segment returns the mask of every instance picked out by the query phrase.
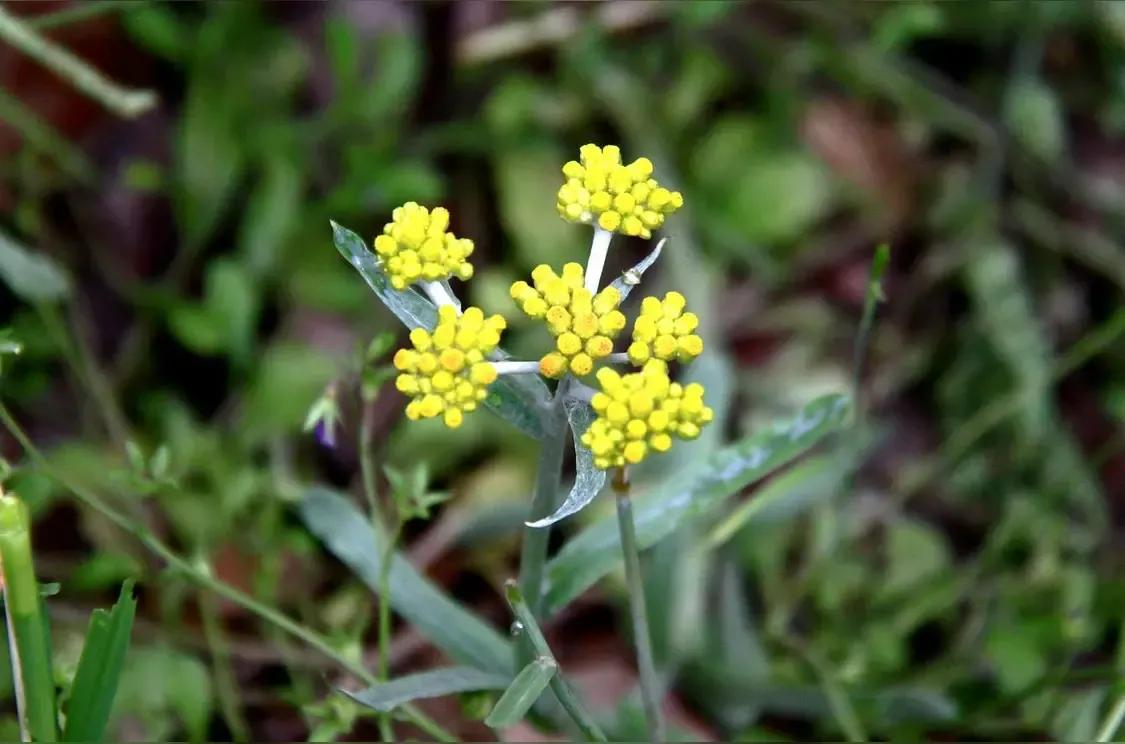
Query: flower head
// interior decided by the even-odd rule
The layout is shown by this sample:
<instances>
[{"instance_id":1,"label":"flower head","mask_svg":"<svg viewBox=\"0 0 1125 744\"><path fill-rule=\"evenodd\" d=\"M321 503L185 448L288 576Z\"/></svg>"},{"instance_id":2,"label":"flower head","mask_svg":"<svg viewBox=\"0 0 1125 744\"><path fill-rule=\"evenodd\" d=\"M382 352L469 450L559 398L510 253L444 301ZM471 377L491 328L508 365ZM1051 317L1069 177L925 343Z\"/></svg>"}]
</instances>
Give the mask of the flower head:
<instances>
[{"instance_id":1,"label":"flower head","mask_svg":"<svg viewBox=\"0 0 1125 744\"><path fill-rule=\"evenodd\" d=\"M494 315L486 319L482 310L471 306L459 317L452 306L440 306L438 324L431 333L419 328L410 332L411 349L401 349L394 355L393 364L400 372L396 379L396 389L413 398L406 408L406 416L412 420L442 416L445 424L451 428L460 426L464 413L473 411L487 395L487 388L497 377L495 366L486 360L486 355L495 349L506 323L502 316Z\"/></svg>"},{"instance_id":2,"label":"flower head","mask_svg":"<svg viewBox=\"0 0 1125 744\"><path fill-rule=\"evenodd\" d=\"M622 164L619 147L612 145L601 147L588 143L580 149L580 161L569 161L561 169L567 181L557 193L557 209L562 218L575 223L593 223L605 230L649 239L652 231L662 225L666 216L683 206L682 194L663 187L653 178L653 163L646 158L639 158L627 165Z\"/></svg>"},{"instance_id":3,"label":"flower head","mask_svg":"<svg viewBox=\"0 0 1125 744\"><path fill-rule=\"evenodd\" d=\"M673 437L692 440L699 435L701 427L713 419L713 411L703 403L704 387L696 382L683 386L670 380L665 362L652 358L639 372L621 375L607 366L598 370L597 378L602 390L593 396L591 404L598 416L582 437L582 443L592 451L596 468L605 469L639 463L650 451L665 452L671 447Z\"/></svg>"},{"instance_id":4,"label":"flower head","mask_svg":"<svg viewBox=\"0 0 1125 744\"><path fill-rule=\"evenodd\" d=\"M652 358L668 361L677 360L683 362L689 361L702 354L703 344L702 338L694 333L699 323L698 317L693 313L684 311L686 300L680 292L669 291L662 301L652 295L643 299L640 312L633 324L633 341L628 350L629 360L639 367Z\"/></svg>"},{"instance_id":5,"label":"flower head","mask_svg":"<svg viewBox=\"0 0 1125 744\"><path fill-rule=\"evenodd\" d=\"M572 262L564 265L561 276L545 264L537 266L532 272L533 286L524 281L516 281L511 288L511 296L528 316L545 320L556 341L556 349L540 359L540 371L545 377L559 378L568 371L579 376L591 373L595 361L612 353L614 339L625 326L625 317L617 308L622 296L614 287L606 287L595 295L584 287L584 271L581 265Z\"/></svg>"},{"instance_id":6,"label":"flower head","mask_svg":"<svg viewBox=\"0 0 1125 744\"><path fill-rule=\"evenodd\" d=\"M449 224L449 212L440 206L430 210L414 202L408 202L392 212L392 222L386 224L383 233L375 238L374 247L394 288L400 291L419 280L438 281L455 276L465 281L473 275L473 268L467 259L474 247L471 240L459 238L447 231Z\"/></svg>"}]
</instances>

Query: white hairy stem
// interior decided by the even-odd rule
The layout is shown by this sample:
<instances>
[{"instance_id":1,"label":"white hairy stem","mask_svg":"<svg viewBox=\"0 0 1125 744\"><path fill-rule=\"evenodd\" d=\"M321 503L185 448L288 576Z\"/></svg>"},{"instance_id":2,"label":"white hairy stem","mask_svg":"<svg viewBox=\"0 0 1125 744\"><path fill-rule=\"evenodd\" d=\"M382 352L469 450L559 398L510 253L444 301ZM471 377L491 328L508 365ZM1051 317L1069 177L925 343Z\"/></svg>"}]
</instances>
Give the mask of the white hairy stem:
<instances>
[{"instance_id":1,"label":"white hairy stem","mask_svg":"<svg viewBox=\"0 0 1125 744\"><path fill-rule=\"evenodd\" d=\"M498 375L524 374L531 373L538 373L540 368L538 361L498 361L492 363Z\"/></svg>"},{"instance_id":2,"label":"white hairy stem","mask_svg":"<svg viewBox=\"0 0 1125 744\"><path fill-rule=\"evenodd\" d=\"M589 257L585 272L585 288L593 294L597 294L610 242L614 233L595 226Z\"/></svg>"},{"instance_id":3,"label":"white hairy stem","mask_svg":"<svg viewBox=\"0 0 1125 744\"><path fill-rule=\"evenodd\" d=\"M440 307L444 305L449 305L458 308L458 302L448 293L440 282L434 281L425 281L419 283L424 292L436 306Z\"/></svg>"},{"instance_id":4,"label":"white hairy stem","mask_svg":"<svg viewBox=\"0 0 1125 744\"><path fill-rule=\"evenodd\" d=\"M611 364L620 364L629 362L629 358L627 352L617 352L609 355L604 358L605 362Z\"/></svg>"}]
</instances>

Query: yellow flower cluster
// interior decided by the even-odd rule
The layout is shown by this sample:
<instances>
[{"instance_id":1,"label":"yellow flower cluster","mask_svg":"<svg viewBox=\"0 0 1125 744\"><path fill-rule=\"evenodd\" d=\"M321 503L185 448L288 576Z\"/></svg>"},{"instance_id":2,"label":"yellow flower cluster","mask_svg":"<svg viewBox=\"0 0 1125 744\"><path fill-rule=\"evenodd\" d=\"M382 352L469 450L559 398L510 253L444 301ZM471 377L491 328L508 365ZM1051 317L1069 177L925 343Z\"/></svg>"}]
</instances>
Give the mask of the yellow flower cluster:
<instances>
[{"instance_id":1,"label":"yellow flower cluster","mask_svg":"<svg viewBox=\"0 0 1125 744\"><path fill-rule=\"evenodd\" d=\"M590 374L595 360L608 356L613 351L613 340L625 326L627 320L617 307L621 299L619 291L609 286L594 295L584 287L584 271L581 265L573 262L565 265L560 276L544 263L532 271L533 287L524 281L517 281L511 287L511 296L529 317L544 319L556 340L556 350L545 355L540 361L540 371L546 377L559 378L568 371L579 376Z\"/></svg>"},{"instance_id":2,"label":"yellow flower cluster","mask_svg":"<svg viewBox=\"0 0 1125 744\"><path fill-rule=\"evenodd\" d=\"M598 370L597 378L602 390L593 396L591 404L598 416L584 434L581 441L593 452L595 467L606 469L639 463L650 451L665 452L671 447L673 436L691 440L699 435L701 427L713 419L713 411L703 403L704 388L696 382L685 386L670 381L665 362L652 358L639 372L623 375L606 366Z\"/></svg>"},{"instance_id":3,"label":"yellow flower cluster","mask_svg":"<svg viewBox=\"0 0 1125 744\"><path fill-rule=\"evenodd\" d=\"M406 416L412 420L442 416L445 424L451 428L460 426L464 413L472 412L487 395L486 387L498 377L495 367L485 357L496 348L506 323L502 316L494 315L486 319L482 310L471 306L460 317L451 305L438 307L439 319L432 333L422 329L413 329L409 335L413 349L401 349L394 355L393 364L401 373L396 379L396 389L413 398L406 408Z\"/></svg>"},{"instance_id":4,"label":"yellow flower cluster","mask_svg":"<svg viewBox=\"0 0 1125 744\"><path fill-rule=\"evenodd\" d=\"M686 300L680 292L669 291L662 301L653 296L645 297L642 302L640 313L633 323L633 341L628 350L629 360L639 367L652 358L668 361L677 360L683 362L689 361L702 354L703 344L702 338L694 333L700 321L694 313L684 311Z\"/></svg>"},{"instance_id":5,"label":"yellow flower cluster","mask_svg":"<svg viewBox=\"0 0 1125 744\"><path fill-rule=\"evenodd\" d=\"M375 238L374 247L395 290L401 291L419 280L438 281L455 276L465 281L473 275L473 268L467 259L474 247L471 240L458 238L447 230L449 225L449 212L440 206L430 210L414 202L408 202L392 212L392 222L386 224L383 233Z\"/></svg>"},{"instance_id":6,"label":"yellow flower cluster","mask_svg":"<svg viewBox=\"0 0 1125 744\"><path fill-rule=\"evenodd\" d=\"M568 161L561 169L567 181L557 193L557 209L562 218L575 223L595 223L605 230L649 239L652 231L662 225L666 216L684 205L682 195L663 187L653 178L653 163L646 158L639 158L627 165L622 164L618 146L587 144L580 148L580 161Z\"/></svg>"}]
</instances>

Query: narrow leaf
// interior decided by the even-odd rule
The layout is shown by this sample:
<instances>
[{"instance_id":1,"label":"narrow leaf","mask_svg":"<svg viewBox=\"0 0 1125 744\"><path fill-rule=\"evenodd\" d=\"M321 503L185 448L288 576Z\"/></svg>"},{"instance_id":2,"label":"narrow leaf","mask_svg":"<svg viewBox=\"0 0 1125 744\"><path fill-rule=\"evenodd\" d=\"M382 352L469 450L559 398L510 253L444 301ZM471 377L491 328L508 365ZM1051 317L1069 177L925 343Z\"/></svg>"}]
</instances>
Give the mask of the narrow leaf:
<instances>
[{"instance_id":1,"label":"narrow leaf","mask_svg":"<svg viewBox=\"0 0 1125 744\"><path fill-rule=\"evenodd\" d=\"M547 527L579 511L589 504L603 488L606 480L606 472L594 466L592 451L581 443L581 438L596 416L589 403L572 399L565 402L566 411L573 434L576 456L576 480L566 499L551 516L525 524L535 528Z\"/></svg>"},{"instance_id":2,"label":"narrow leaf","mask_svg":"<svg viewBox=\"0 0 1125 744\"><path fill-rule=\"evenodd\" d=\"M552 658L541 657L526 665L499 699L486 719L485 724L493 728L504 728L514 725L522 720L530 708L539 698L551 681L558 669L556 662Z\"/></svg>"},{"instance_id":3,"label":"narrow leaf","mask_svg":"<svg viewBox=\"0 0 1125 744\"><path fill-rule=\"evenodd\" d=\"M839 455L826 455L807 459L773 479L716 526L708 537L710 547L716 547L726 542L749 523L764 519L777 521L800 513L834 492L834 486L840 483L845 468Z\"/></svg>"},{"instance_id":4,"label":"narrow leaf","mask_svg":"<svg viewBox=\"0 0 1125 744\"><path fill-rule=\"evenodd\" d=\"M663 238L647 256L612 282L612 286L620 292L622 301L630 294L633 288L639 284L643 275L656 261L660 255L667 238Z\"/></svg>"},{"instance_id":5,"label":"narrow leaf","mask_svg":"<svg viewBox=\"0 0 1125 744\"><path fill-rule=\"evenodd\" d=\"M511 675L468 667L447 667L397 678L381 684L377 684L359 692L341 691L359 704L380 712L387 712L402 704L416 700L438 697L457 693L487 690L504 690L511 681Z\"/></svg>"},{"instance_id":6,"label":"narrow leaf","mask_svg":"<svg viewBox=\"0 0 1125 744\"><path fill-rule=\"evenodd\" d=\"M650 547L668 535L685 520L707 512L741 489L786 464L811 448L829 434L843 427L849 418L850 398L843 395L828 395L813 401L791 419L775 425L771 429L721 449L695 467L687 467L636 500L635 516L638 542L641 548ZM620 559L620 541L615 517L610 516L589 527L568 543L548 565L544 606L547 613L557 611L610 571Z\"/></svg>"},{"instance_id":7,"label":"narrow leaf","mask_svg":"<svg viewBox=\"0 0 1125 744\"><path fill-rule=\"evenodd\" d=\"M390 599L392 606L424 636L458 662L494 672L509 673L513 663L511 643L477 616L461 606L418 572L401 556L395 553L389 573ZM309 490L297 508L308 529L315 535L373 591L379 590L385 538L345 497L328 489L317 487Z\"/></svg>"},{"instance_id":8,"label":"narrow leaf","mask_svg":"<svg viewBox=\"0 0 1125 744\"><path fill-rule=\"evenodd\" d=\"M137 603L132 593L132 582L125 582L118 600L109 612L100 609L94 611L75 676L66 710L66 725L63 735L63 741L99 741L104 737L105 729L112 711L130 639Z\"/></svg>"},{"instance_id":9,"label":"narrow leaf","mask_svg":"<svg viewBox=\"0 0 1125 744\"><path fill-rule=\"evenodd\" d=\"M374 255L358 235L332 221L334 241L338 251L356 269L383 304L410 329L418 328L433 329L437 320L436 308L430 300L412 288L400 292L393 289ZM543 438L545 431L541 413L550 401L550 391L537 375L505 375L491 385L485 404L499 416L534 438ZM496 358L506 358L507 354L501 351Z\"/></svg>"},{"instance_id":10,"label":"narrow leaf","mask_svg":"<svg viewBox=\"0 0 1125 744\"><path fill-rule=\"evenodd\" d=\"M15 294L25 301L33 303L58 302L69 296L71 289L70 279L55 262L43 254L37 253L22 245L4 232L0 232L0 276Z\"/></svg>"}]
</instances>

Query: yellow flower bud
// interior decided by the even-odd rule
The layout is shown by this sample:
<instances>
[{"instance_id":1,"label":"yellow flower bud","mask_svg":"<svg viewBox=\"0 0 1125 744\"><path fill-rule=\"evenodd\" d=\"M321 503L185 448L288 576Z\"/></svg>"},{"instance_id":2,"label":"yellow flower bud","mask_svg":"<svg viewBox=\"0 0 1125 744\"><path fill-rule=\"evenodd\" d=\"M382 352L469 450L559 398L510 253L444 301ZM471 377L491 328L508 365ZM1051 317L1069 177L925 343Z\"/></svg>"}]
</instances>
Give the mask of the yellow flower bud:
<instances>
[{"instance_id":1,"label":"yellow flower bud","mask_svg":"<svg viewBox=\"0 0 1125 744\"><path fill-rule=\"evenodd\" d=\"M498 346L501 330L507 325L501 316L486 317L478 307L468 307L461 316L450 305L438 308L438 322L432 332L416 328L409 334L413 349L399 349L394 356L395 367L405 372L396 378L396 389L412 398L406 407L406 416L411 419L440 417L448 427L455 428L461 425L465 413L471 412L487 395L487 386L496 380L497 374L495 366L484 359ZM404 207L404 216L414 213ZM513 292L521 292L522 288L513 288Z\"/></svg>"}]
</instances>

